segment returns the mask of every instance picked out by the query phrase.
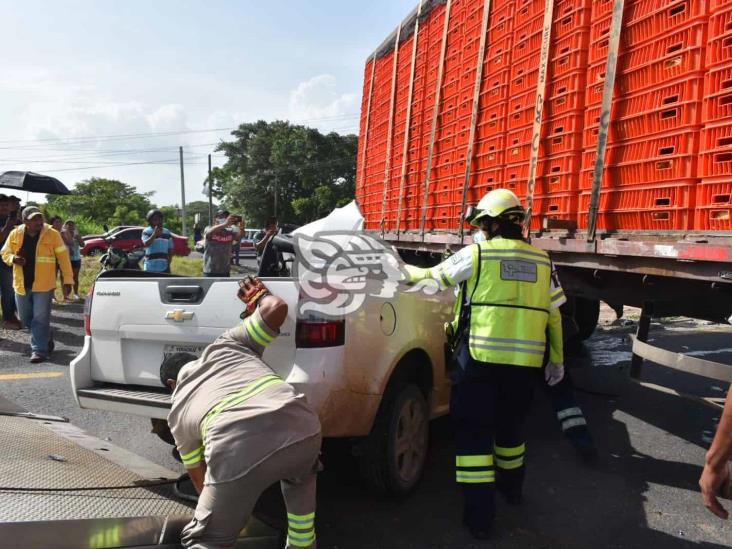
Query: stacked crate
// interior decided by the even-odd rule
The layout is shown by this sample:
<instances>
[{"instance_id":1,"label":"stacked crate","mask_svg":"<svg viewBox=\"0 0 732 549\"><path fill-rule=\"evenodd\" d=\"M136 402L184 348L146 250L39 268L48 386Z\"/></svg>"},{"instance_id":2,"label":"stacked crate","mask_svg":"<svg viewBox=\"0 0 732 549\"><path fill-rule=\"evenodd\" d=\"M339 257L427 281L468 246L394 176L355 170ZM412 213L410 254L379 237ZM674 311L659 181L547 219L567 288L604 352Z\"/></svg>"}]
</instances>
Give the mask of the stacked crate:
<instances>
[{"instance_id":1,"label":"stacked crate","mask_svg":"<svg viewBox=\"0 0 732 549\"><path fill-rule=\"evenodd\" d=\"M707 71L704 84L703 111L704 126L701 136L699 175L702 179L697 188L696 199L695 229L700 231L721 230L732 230L732 3L728 0L712 0L710 7L706 59Z\"/></svg>"},{"instance_id":2,"label":"stacked crate","mask_svg":"<svg viewBox=\"0 0 732 549\"><path fill-rule=\"evenodd\" d=\"M513 35L514 21L514 2L510 0L498 0L492 4L488 27L486 50L483 61L483 76L479 93L478 114L467 198L467 204L476 204L484 194L500 185L502 181L505 158L506 117L509 98L509 79L514 39ZM461 176L459 195L456 193L458 212L462 204L462 187L465 178ZM472 72L473 84L477 68L477 56L474 61ZM477 7L483 2L475 2Z\"/></svg>"},{"instance_id":3,"label":"stacked crate","mask_svg":"<svg viewBox=\"0 0 732 549\"><path fill-rule=\"evenodd\" d=\"M539 228L544 218L570 218L576 210L584 104L584 92L589 34L590 1L557 0L554 6L539 150L539 160L537 165L532 227ZM523 198L527 196L533 124L536 106L545 5L545 0L521 0L516 3L513 57L511 63L507 125L505 166L502 184Z\"/></svg>"},{"instance_id":4,"label":"stacked crate","mask_svg":"<svg viewBox=\"0 0 732 549\"><path fill-rule=\"evenodd\" d=\"M363 200L363 209L365 213L365 224L367 229L376 229L380 227L383 199L384 182L387 154L387 143L389 128L390 94L392 75L392 67L394 51L375 60L374 86L371 95L371 114L365 156L367 165L362 179L364 183Z\"/></svg>"},{"instance_id":5,"label":"stacked crate","mask_svg":"<svg viewBox=\"0 0 732 549\"><path fill-rule=\"evenodd\" d=\"M482 2L474 0L453 0L448 26L447 45L443 67L443 80L438 115L438 122L433 151L433 157L429 179L429 192L426 198L427 216L425 230L430 231L453 229L459 216L459 194L462 188L460 174L465 172L472 108L472 101L482 18ZM427 124L428 140L432 125L434 103L432 98ZM440 32L444 30L444 16L441 21ZM441 49L437 48L436 54L438 62Z\"/></svg>"},{"instance_id":6,"label":"stacked crate","mask_svg":"<svg viewBox=\"0 0 732 549\"><path fill-rule=\"evenodd\" d=\"M691 228L697 183L698 140L701 118L706 23L705 2L693 0L631 0L626 2L617 68L616 82L597 224L599 229L662 230L686 230ZM583 146L579 226L586 228L595 162L613 4L613 0L594 0L592 7L592 22Z\"/></svg>"}]
</instances>

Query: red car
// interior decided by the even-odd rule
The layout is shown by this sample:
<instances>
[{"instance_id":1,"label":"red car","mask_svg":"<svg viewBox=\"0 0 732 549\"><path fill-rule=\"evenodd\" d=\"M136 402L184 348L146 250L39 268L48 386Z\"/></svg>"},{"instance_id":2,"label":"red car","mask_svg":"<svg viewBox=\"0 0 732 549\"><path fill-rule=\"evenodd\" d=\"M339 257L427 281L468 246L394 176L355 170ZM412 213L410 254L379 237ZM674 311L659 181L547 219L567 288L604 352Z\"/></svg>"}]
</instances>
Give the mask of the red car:
<instances>
[{"instance_id":1,"label":"red car","mask_svg":"<svg viewBox=\"0 0 732 549\"><path fill-rule=\"evenodd\" d=\"M117 232L107 240L104 238L91 238L85 241L85 245L80 252L84 255L97 255L105 252L108 248L110 244L114 247L122 250L128 252L142 247L142 235L143 227L131 227ZM174 255L183 256L189 255L190 251L187 238L172 233L174 246L173 251Z\"/></svg>"}]
</instances>

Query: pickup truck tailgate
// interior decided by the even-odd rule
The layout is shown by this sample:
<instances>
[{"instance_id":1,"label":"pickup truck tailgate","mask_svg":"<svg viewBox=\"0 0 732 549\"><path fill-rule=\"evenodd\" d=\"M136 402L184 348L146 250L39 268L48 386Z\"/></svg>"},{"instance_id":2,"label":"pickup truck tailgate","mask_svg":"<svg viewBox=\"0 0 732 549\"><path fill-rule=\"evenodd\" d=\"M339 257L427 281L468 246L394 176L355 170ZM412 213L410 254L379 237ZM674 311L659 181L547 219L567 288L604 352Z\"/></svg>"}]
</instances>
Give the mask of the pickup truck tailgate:
<instances>
[{"instance_id":1,"label":"pickup truck tailgate","mask_svg":"<svg viewBox=\"0 0 732 549\"><path fill-rule=\"evenodd\" d=\"M166 278L100 278L96 282L92 299L90 320L91 338L91 379L100 382L161 387L158 368L166 356L176 352L190 352L197 355L225 330L239 323L243 304L237 299L238 279ZM295 348L295 322L298 290L294 280L281 278L263 279L272 293L284 299L289 307L288 317L279 336L267 350L263 358L276 372L285 377L289 374L294 362Z\"/></svg>"}]
</instances>

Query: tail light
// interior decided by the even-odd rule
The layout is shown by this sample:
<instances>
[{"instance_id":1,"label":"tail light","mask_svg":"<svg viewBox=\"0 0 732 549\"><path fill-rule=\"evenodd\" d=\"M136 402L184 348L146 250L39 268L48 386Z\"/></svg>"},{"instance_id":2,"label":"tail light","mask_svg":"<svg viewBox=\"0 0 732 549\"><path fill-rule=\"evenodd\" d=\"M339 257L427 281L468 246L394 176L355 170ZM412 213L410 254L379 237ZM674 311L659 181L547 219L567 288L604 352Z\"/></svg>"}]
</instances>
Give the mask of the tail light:
<instances>
[{"instance_id":1,"label":"tail light","mask_svg":"<svg viewBox=\"0 0 732 549\"><path fill-rule=\"evenodd\" d=\"M93 295L95 283L94 285L93 283L85 299L84 306L84 328L86 336L91 336L91 331L90 318L92 302Z\"/></svg>"},{"instance_id":2,"label":"tail light","mask_svg":"<svg viewBox=\"0 0 732 549\"><path fill-rule=\"evenodd\" d=\"M340 346L344 344L345 338L345 321L341 320L304 320L297 320L296 329L296 348L319 348Z\"/></svg>"}]
</instances>

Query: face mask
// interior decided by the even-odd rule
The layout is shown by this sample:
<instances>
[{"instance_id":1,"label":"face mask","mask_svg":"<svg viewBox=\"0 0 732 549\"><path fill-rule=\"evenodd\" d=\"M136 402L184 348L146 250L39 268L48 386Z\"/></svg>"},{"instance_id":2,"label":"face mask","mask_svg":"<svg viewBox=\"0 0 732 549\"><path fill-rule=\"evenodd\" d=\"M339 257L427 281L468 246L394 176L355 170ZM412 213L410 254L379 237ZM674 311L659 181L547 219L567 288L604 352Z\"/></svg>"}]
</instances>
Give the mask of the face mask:
<instances>
[{"instance_id":1,"label":"face mask","mask_svg":"<svg viewBox=\"0 0 732 549\"><path fill-rule=\"evenodd\" d=\"M485 241L486 241L486 237L483 231L479 230L472 234L473 242L474 243L479 243Z\"/></svg>"}]
</instances>

